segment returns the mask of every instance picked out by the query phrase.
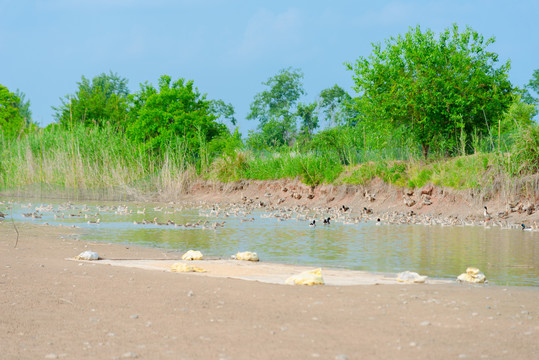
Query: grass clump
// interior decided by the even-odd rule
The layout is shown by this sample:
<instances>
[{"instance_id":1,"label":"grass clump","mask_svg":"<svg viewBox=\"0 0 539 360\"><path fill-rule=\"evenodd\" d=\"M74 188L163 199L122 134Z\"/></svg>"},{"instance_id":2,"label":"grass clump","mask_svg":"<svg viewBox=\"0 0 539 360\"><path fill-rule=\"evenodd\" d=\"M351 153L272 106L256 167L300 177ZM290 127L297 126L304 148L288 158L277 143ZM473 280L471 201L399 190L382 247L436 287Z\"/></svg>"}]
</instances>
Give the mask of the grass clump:
<instances>
[{"instance_id":1,"label":"grass clump","mask_svg":"<svg viewBox=\"0 0 539 360\"><path fill-rule=\"evenodd\" d=\"M333 152L316 153L312 152L302 153L299 151L289 151L283 150L279 152L269 153L261 153L251 158L242 174L244 178L258 180L269 180L285 178L300 178L306 185L316 186L322 183L331 183L339 176L343 168L337 153Z\"/></svg>"}]
</instances>

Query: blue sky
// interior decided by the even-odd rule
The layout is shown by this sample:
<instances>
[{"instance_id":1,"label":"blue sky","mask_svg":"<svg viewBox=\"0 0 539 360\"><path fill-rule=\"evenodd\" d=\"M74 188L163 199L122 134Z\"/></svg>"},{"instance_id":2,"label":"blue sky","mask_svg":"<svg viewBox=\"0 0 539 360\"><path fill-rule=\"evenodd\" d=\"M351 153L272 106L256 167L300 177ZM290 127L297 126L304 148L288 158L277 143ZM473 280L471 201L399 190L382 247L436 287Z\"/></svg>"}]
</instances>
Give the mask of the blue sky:
<instances>
[{"instance_id":1,"label":"blue sky","mask_svg":"<svg viewBox=\"0 0 539 360\"><path fill-rule=\"evenodd\" d=\"M372 44L403 33L417 25L439 32L456 23L462 28L467 25L487 37L495 36L496 42L490 49L498 53L502 61L511 60L510 80L520 87L528 83L534 69L539 68L539 1L458 0L446 1L320 1L148 0L0 0L0 83L12 91L21 90L31 102L34 120L43 126L53 122L53 106L61 105L60 98L75 92L82 75L89 78L104 72L112 71L129 80L129 88L133 93L145 80L155 84L162 74L193 80L198 89L212 99L222 99L235 107L241 133L245 135L258 124L245 119L254 96L264 89L263 82L283 68L300 68L304 74L305 95L303 102L313 102L321 90L337 84L353 94L351 72L345 70L344 63L370 54Z\"/></svg>"}]
</instances>

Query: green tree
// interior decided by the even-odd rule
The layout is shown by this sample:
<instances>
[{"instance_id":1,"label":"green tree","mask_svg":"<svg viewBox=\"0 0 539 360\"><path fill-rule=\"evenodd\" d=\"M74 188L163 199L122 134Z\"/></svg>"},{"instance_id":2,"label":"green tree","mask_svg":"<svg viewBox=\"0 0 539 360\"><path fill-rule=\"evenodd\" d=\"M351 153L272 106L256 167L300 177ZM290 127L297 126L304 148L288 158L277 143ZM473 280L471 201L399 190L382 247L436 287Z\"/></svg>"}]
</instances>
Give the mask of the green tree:
<instances>
[{"instance_id":1,"label":"green tree","mask_svg":"<svg viewBox=\"0 0 539 360\"><path fill-rule=\"evenodd\" d=\"M491 126L497 123L497 118L511 105L513 88L508 79L509 61L497 68L498 55L487 50L488 46L494 42L494 38L485 39L481 35L467 26L463 32L459 32L458 25L454 25L437 36L431 31L421 31L420 27L412 28L403 36L391 37L384 48L379 44L373 44L373 52L368 58L361 57L353 64L347 64L347 68L354 72L355 89L361 97L356 102L357 110L365 117L364 121L373 125L393 129L406 128L414 142L421 145L425 159L431 149L439 150L443 146L451 152L457 151L462 134L471 134L475 132L487 134Z\"/></svg>"},{"instance_id":2,"label":"green tree","mask_svg":"<svg viewBox=\"0 0 539 360\"><path fill-rule=\"evenodd\" d=\"M523 100L520 95L515 95L513 101L500 118L499 124L493 131L497 134L504 134L520 130L532 125L534 116L536 113L536 109L534 105L530 104Z\"/></svg>"},{"instance_id":3,"label":"green tree","mask_svg":"<svg viewBox=\"0 0 539 360\"><path fill-rule=\"evenodd\" d=\"M539 99L537 97L539 94L539 68L533 71L532 77L528 83L525 87L523 94L523 101L534 106L535 108L533 116L537 115L538 111L537 107L539 103ZM532 93L535 93L535 96Z\"/></svg>"},{"instance_id":4,"label":"green tree","mask_svg":"<svg viewBox=\"0 0 539 360\"><path fill-rule=\"evenodd\" d=\"M346 91L336 84L333 87L322 90L319 95L320 99L318 103L319 109L323 114L325 119L331 126L348 125L354 125L357 120L357 112L354 111L352 105L352 98Z\"/></svg>"},{"instance_id":5,"label":"green tree","mask_svg":"<svg viewBox=\"0 0 539 360\"><path fill-rule=\"evenodd\" d=\"M127 79L120 77L118 74L110 72L109 74L103 73L94 77L91 81L82 75L81 82L77 83L78 89L75 94L61 98L62 106L52 108L56 111L55 117L58 123L64 126L69 126L73 123L81 123L87 126L92 125L96 125L101 126L107 123L121 129L125 129L129 106L128 99L129 91L127 87Z\"/></svg>"},{"instance_id":6,"label":"green tree","mask_svg":"<svg viewBox=\"0 0 539 360\"><path fill-rule=\"evenodd\" d=\"M212 113L212 102L206 99L206 95L202 95L194 85L193 81L186 81L182 78L173 82L170 76L164 74L159 80L157 89L146 83L141 85L139 91L131 95L132 106L130 112L130 122L126 132L129 138L140 143L144 143L148 150L160 150L177 140L184 141L190 151L195 153L199 151L201 145L207 143L217 136L227 131L226 126L215 121L217 116Z\"/></svg>"},{"instance_id":7,"label":"green tree","mask_svg":"<svg viewBox=\"0 0 539 360\"><path fill-rule=\"evenodd\" d=\"M314 102L309 104L298 103L297 108L296 114L301 122L300 126L301 130L301 134L307 138L307 139L311 139L313 135L315 129L319 128L319 120L318 115L316 111L318 103Z\"/></svg>"},{"instance_id":8,"label":"green tree","mask_svg":"<svg viewBox=\"0 0 539 360\"><path fill-rule=\"evenodd\" d=\"M30 126L33 122L32 121L32 112L30 109L30 100L26 100L26 95L21 91L17 89L18 90L14 93L19 99L20 100L17 106L19 110L19 114L23 117L25 124L26 127Z\"/></svg>"},{"instance_id":9,"label":"green tree","mask_svg":"<svg viewBox=\"0 0 539 360\"><path fill-rule=\"evenodd\" d=\"M302 82L303 74L299 69L287 68L289 69L281 69L278 74L270 78L262 84L270 88L257 94L250 106L250 112L247 117L248 120L259 120L258 128L261 132L267 144L276 145L290 144L294 137L296 130L296 124L297 116L295 107L298 100L305 93Z\"/></svg>"},{"instance_id":10,"label":"green tree","mask_svg":"<svg viewBox=\"0 0 539 360\"><path fill-rule=\"evenodd\" d=\"M20 100L16 94L9 91L8 88L0 84L0 133L7 137L15 137L19 135L24 127L25 121L21 115L19 110Z\"/></svg>"},{"instance_id":11,"label":"green tree","mask_svg":"<svg viewBox=\"0 0 539 360\"><path fill-rule=\"evenodd\" d=\"M212 100L210 103L210 109L213 114L217 116L217 120L223 121L223 119L229 120L233 127L237 125L237 121L234 116L235 112L234 108L231 103L226 104L223 100L219 99L217 100Z\"/></svg>"}]
</instances>

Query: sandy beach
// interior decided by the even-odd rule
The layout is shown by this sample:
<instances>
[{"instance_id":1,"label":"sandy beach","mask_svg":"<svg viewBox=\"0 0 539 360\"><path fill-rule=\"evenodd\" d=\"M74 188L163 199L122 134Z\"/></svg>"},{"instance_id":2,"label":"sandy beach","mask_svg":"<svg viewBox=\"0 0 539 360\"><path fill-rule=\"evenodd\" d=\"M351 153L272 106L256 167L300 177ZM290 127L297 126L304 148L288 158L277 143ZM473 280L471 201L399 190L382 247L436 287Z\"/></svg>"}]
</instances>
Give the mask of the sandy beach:
<instances>
[{"instance_id":1,"label":"sandy beach","mask_svg":"<svg viewBox=\"0 0 539 360\"><path fill-rule=\"evenodd\" d=\"M459 285L453 283L399 284L394 281L365 277L375 281L363 285L338 283L312 287L278 284L280 278L299 269L260 262L257 267L233 269L225 262L204 265L213 268L207 273L173 273L163 269L154 269L68 260L83 251L92 249L105 259L113 259L174 261L180 254L157 249L79 241L76 237L76 229L18 223L19 240L11 222L0 223L0 300L2 311L0 326L1 359L118 359L129 358L152 359L495 359L536 359L539 352L539 288ZM331 278L331 270L322 269ZM256 277L267 276L268 282Z\"/></svg>"}]
</instances>

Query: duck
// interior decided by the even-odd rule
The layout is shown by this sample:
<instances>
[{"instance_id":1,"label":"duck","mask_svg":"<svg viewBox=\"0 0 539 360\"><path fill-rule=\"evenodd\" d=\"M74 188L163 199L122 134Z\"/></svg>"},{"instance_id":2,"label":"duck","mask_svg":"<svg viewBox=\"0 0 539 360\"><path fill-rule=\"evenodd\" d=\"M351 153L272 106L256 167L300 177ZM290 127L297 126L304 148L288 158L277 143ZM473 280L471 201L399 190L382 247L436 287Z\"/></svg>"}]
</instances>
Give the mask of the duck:
<instances>
[{"instance_id":1,"label":"duck","mask_svg":"<svg viewBox=\"0 0 539 360\"><path fill-rule=\"evenodd\" d=\"M316 220L314 220L308 225L311 227L315 227L316 225Z\"/></svg>"},{"instance_id":2,"label":"duck","mask_svg":"<svg viewBox=\"0 0 539 360\"><path fill-rule=\"evenodd\" d=\"M323 224L328 225L330 224L330 219L331 219L329 216L328 218L323 220Z\"/></svg>"},{"instance_id":3,"label":"duck","mask_svg":"<svg viewBox=\"0 0 539 360\"><path fill-rule=\"evenodd\" d=\"M158 225L165 226L163 225L168 225L168 221L167 223L160 223L158 222L156 216L153 221L153 224Z\"/></svg>"},{"instance_id":4,"label":"duck","mask_svg":"<svg viewBox=\"0 0 539 360\"><path fill-rule=\"evenodd\" d=\"M100 223L100 219L99 218L94 221L90 220L86 223L91 224L98 224Z\"/></svg>"},{"instance_id":5,"label":"duck","mask_svg":"<svg viewBox=\"0 0 539 360\"><path fill-rule=\"evenodd\" d=\"M532 228L530 227L526 227L526 225L522 223L521 226L522 230L525 231L532 231Z\"/></svg>"},{"instance_id":6,"label":"duck","mask_svg":"<svg viewBox=\"0 0 539 360\"><path fill-rule=\"evenodd\" d=\"M381 220L379 217L376 222L376 225L381 225Z\"/></svg>"},{"instance_id":7,"label":"duck","mask_svg":"<svg viewBox=\"0 0 539 360\"><path fill-rule=\"evenodd\" d=\"M487 206L484 206L484 210L483 215L484 213L485 220L490 220L491 218L491 216L489 212L488 211Z\"/></svg>"}]
</instances>

